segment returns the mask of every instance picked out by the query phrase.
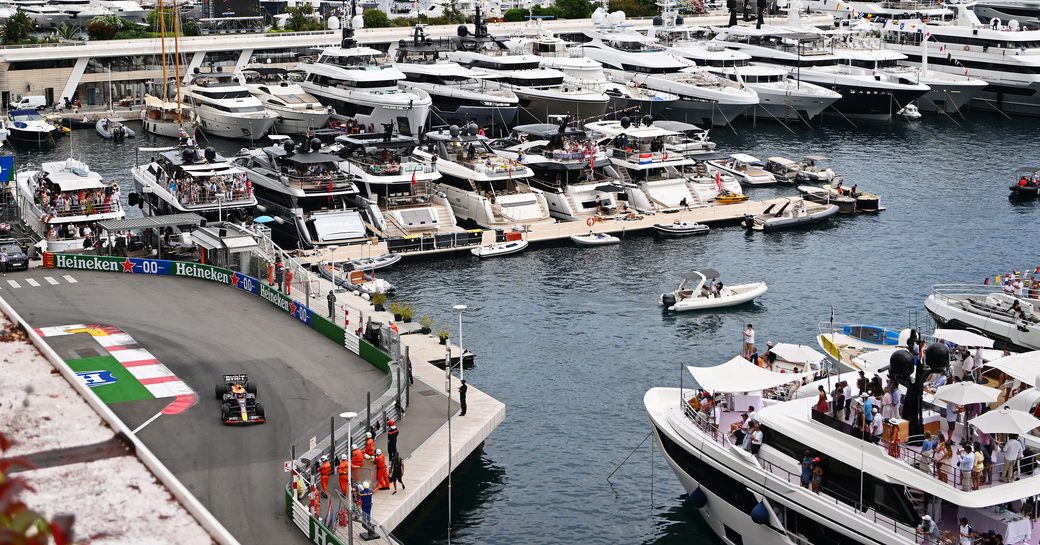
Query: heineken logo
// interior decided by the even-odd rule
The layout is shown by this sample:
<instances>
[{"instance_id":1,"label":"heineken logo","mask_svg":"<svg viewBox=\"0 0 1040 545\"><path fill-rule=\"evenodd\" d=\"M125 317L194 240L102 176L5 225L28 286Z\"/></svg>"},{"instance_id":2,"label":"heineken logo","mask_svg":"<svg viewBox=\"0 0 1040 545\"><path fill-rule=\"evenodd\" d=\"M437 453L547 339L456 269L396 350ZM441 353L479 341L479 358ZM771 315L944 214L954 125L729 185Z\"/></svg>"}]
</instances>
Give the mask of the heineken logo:
<instances>
[{"instance_id":1,"label":"heineken logo","mask_svg":"<svg viewBox=\"0 0 1040 545\"><path fill-rule=\"evenodd\" d=\"M56 254L56 267L59 268L89 270L113 272L118 272L122 271L122 265L119 260L107 259L96 256L87 256L63 254Z\"/></svg>"},{"instance_id":2,"label":"heineken logo","mask_svg":"<svg viewBox=\"0 0 1040 545\"><path fill-rule=\"evenodd\" d=\"M292 302L275 289L261 283L260 286L260 296L280 308L286 312L292 313L296 310L293 307Z\"/></svg>"},{"instance_id":3,"label":"heineken logo","mask_svg":"<svg viewBox=\"0 0 1040 545\"><path fill-rule=\"evenodd\" d=\"M185 262L176 262L174 273L177 276L182 276L202 279L230 285L233 274L229 271L224 270L209 266Z\"/></svg>"}]
</instances>

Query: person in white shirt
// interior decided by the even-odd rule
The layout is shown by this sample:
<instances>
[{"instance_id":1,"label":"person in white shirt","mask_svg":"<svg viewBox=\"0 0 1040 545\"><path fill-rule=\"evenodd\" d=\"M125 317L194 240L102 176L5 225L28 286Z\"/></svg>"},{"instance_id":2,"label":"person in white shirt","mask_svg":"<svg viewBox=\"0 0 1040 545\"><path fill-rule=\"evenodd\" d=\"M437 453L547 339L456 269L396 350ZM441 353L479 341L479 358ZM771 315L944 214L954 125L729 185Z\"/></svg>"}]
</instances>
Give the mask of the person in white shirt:
<instances>
[{"instance_id":1,"label":"person in white shirt","mask_svg":"<svg viewBox=\"0 0 1040 545\"><path fill-rule=\"evenodd\" d=\"M845 415L850 417L851 413L851 405L853 401L852 396L852 392L851 387L847 381L844 381L843 391L843 395L845 399Z\"/></svg>"},{"instance_id":2,"label":"person in white shirt","mask_svg":"<svg viewBox=\"0 0 1040 545\"><path fill-rule=\"evenodd\" d=\"M1023 445L1016 434L1011 434L1002 449L1003 457L1003 465L1001 469L1001 476L1000 478L1002 482L1010 482L1016 479L1018 470L1018 462L1022 456L1023 452Z\"/></svg>"},{"instance_id":3,"label":"person in white shirt","mask_svg":"<svg viewBox=\"0 0 1040 545\"><path fill-rule=\"evenodd\" d=\"M754 350L755 338L755 332L751 323L749 323L743 333L743 356L745 359L750 357Z\"/></svg>"},{"instance_id":4,"label":"person in white shirt","mask_svg":"<svg viewBox=\"0 0 1040 545\"><path fill-rule=\"evenodd\" d=\"M879 410L876 407L872 409L873 415L869 428L870 428L870 442L874 444L879 444L882 438L883 432L883 425L884 419L878 416Z\"/></svg>"}]
</instances>

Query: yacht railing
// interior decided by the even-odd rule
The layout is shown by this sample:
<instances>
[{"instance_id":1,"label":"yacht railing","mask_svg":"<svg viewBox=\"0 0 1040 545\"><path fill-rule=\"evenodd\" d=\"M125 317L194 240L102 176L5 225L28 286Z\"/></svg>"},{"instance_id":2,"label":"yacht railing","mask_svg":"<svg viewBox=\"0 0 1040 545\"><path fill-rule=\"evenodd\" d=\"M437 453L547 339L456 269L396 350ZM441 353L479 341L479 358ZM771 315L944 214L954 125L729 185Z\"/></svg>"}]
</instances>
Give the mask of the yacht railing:
<instances>
[{"instance_id":1,"label":"yacht railing","mask_svg":"<svg viewBox=\"0 0 1040 545\"><path fill-rule=\"evenodd\" d=\"M99 204L90 203L85 205L70 206L66 208L59 208L56 206L48 206L43 209L46 211L45 217L54 218L61 218L81 216L88 216L122 211L120 204L113 199L107 204L103 203Z\"/></svg>"},{"instance_id":2,"label":"yacht railing","mask_svg":"<svg viewBox=\"0 0 1040 545\"><path fill-rule=\"evenodd\" d=\"M204 206L221 204L223 206L233 206L250 204L254 202L251 191L243 190L223 192L202 191L194 193L179 191L175 196L180 204L190 207L193 206ZM227 197L230 193L231 197Z\"/></svg>"}]
</instances>

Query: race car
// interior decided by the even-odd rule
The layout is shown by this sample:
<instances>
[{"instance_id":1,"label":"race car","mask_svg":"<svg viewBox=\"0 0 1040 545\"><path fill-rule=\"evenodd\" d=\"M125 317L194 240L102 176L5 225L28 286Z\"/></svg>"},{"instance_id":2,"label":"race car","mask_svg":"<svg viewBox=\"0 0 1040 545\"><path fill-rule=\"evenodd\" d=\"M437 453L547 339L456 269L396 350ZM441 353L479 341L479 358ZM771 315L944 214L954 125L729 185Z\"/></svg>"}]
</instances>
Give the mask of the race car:
<instances>
[{"instance_id":1,"label":"race car","mask_svg":"<svg viewBox=\"0 0 1040 545\"><path fill-rule=\"evenodd\" d=\"M265 422L265 411L262 403L256 400L257 387L255 383L250 383L246 374L223 375L223 382L217 384L215 390L216 399L222 401L221 410L221 423L229 425L259 424Z\"/></svg>"}]
</instances>

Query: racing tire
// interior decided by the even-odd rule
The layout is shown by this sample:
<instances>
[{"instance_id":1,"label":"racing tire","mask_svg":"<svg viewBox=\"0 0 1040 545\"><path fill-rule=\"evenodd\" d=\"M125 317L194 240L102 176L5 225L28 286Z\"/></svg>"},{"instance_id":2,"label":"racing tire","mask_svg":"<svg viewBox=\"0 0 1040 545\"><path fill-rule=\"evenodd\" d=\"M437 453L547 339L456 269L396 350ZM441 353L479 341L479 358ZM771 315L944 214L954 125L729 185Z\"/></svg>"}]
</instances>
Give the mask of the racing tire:
<instances>
[{"instance_id":1,"label":"racing tire","mask_svg":"<svg viewBox=\"0 0 1040 545\"><path fill-rule=\"evenodd\" d=\"M217 384L215 387L215 395L217 400L222 400L224 395L226 392L226 384Z\"/></svg>"},{"instance_id":2,"label":"racing tire","mask_svg":"<svg viewBox=\"0 0 1040 545\"><path fill-rule=\"evenodd\" d=\"M265 410L263 405L260 401L255 404L255 411L256 415L262 418L265 418Z\"/></svg>"},{"instance_id":3,"label":"racing tire","mask_svg":"<svg viewBox=\"0 0 1040 545\"><path fill-rule=\"evenodd\" d=\"M226 421L230 417L231 413L231 405L224 403L221 407L221 422Z\"/></svg>"},{"instance_id":4,"label":"racing tire","mask_svg":"<svg viewBox=\"0 0 1040 545\"><path fill-rule=\"evenodd\" d=\"M255 396L257 393L257 388L256 384L251 382L247 382L245 386L246 392L252 394Z\"/></svg>"}]
</instances>

